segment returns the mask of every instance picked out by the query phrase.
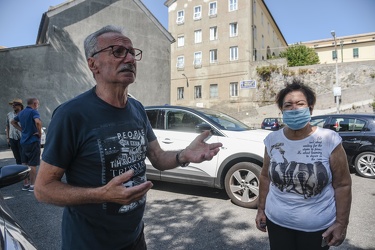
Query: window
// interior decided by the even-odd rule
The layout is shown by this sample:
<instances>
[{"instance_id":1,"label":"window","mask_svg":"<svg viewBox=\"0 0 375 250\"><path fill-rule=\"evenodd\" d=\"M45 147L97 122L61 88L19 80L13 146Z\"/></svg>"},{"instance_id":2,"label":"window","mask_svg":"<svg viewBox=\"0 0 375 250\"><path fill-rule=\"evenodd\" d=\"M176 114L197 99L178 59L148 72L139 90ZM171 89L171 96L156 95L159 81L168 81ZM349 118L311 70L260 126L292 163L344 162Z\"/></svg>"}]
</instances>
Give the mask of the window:
<instances>
[{"instance_id":1,"label":"window","mask_svg":"<svg viewBox=\"0 0 375 250\"><path fill-rule=\"evenodd\" d=\"M201 66L202 64L202 52L195 52L194 55L194 66Z\"/></svg>"},{"instance_id":2,"label":"window","mask_svg":"<svg viewBox=\"0 0 375 250\"><path fill-rule=\"evenodd\" d=\"M236 46L232 47L230 47L230 61L238 60L238 47Z\"/></svg>"},{"instance_id":3,"label":"window","mask_svg":"<svg viewBox=\"0 0 375 250\"><path fill-rule=\"evenodd\" d=\"M257 28L254 24L253 35L254 39L257 40Z\"/></svg>"},{"instance_id":4,"label":"window","mask_svg":"<svg viewBox=\"0 0 375 250\"><path fill-rule=\"evenodd\" d=\"M210 50L210 63L216 63L217 61L217 49L212 49L214 50Z\"/></svg>"},{"instance_id":5,"label":"window","mask_svg":"<svg viewBox=\"0 0 375 250\"><path fill-rule=\"evenodd\" d=\"M264 35L262 35L262 37L261 44L263 50L264 48Z\"/></svg>"},{"instance_id":6,"label":"window","mask_svg":"<svg viewBox=\"0 0 375 250\"><path fill-rule=\"evenodd\" d=\"M218 39L218 35L217 28L216 26L214 27L210 27L210 41L216 40Z\"/></svg>"},{"instance_id":7,"label":"window","mask_svg":"<svg viewBox=\"0 0 375 250\"><path fill-rule=\"evenodd\" d=\"M178 87L177 90L177 100L185 99L184 98L184 87Z\"/></svg>"},{"instance_id":8,"label":"window","mask_svg":"<svg viewBox=\"0 0 375 250\"><path fill-rule=\"evenodd\" d=\"M182 10L183 11L178 11L177 14L177 21L176 19L177 24L183 24L184 22L184 11Z\"/></svg>"},{"instance_id":9,"label":"window","mask_svg":"<svg viewBox=\"0 0 375 250\"><path fill-rule=\"evenodd\" d=\"M262 27L264 25L264 21L263 12L261 14L261 21Z\"/></svg>"},{"instance_id":10,"label":"window","mask_svg":"<svg viewBox=\"0 0 375 250\"><path fill-rule=\"evenodd\" d=\"M233 97L237 97L238 95L238 84L237 82L234 82L230 83L230 96Z\"/></svg>"},{"instance_id":11,"label":"window","mask_svg":"<svg viewBox=\"0 0 375 250\"><path fill-rule=\"evenodd\" d=\"M237 23L230 23L230 37L234 37L238 35L237 31L238 33Z\"/></svg>"},{"instance_id":12,"label":"window","mask_svg":"<svg viewBox=\"0 0 375 250\"><path fill-rule=\"evenodd\" d=\"M333 51L332 52L332 57L334 60L338 58L337 55L337 50Z\"/></svg>"},{"instance_id":13,"label":"window","mask_svg":"<svg viewBox=\"0 0 375 250\"><path fill-rule=\"evenodd\" d=\"M201 18L201 6L195 6L194 9L194 14L193 19L196 20L202 19Z\"/></svg>"},{"instance_id":14,"label":"window","mask_svg":"<svg viewBox=\"0 0 375 250\"><path fill-rule=\"evenodd\" d=\"M210 2L209 5L209 16L216 16L217 12L217 2Z\"/></svg>"},{"instance_id":15,"label":"window","mask_svg":"<svg viewBox=\"0 0 375 250\"><path fill-rule=\"evenodd\" d=\"M229 11L234 11L238 9L237 0L229 0Z\"/></svg>"},{"instance_id":16,"label":"window","mask_svg":"<svg viewBox=\"0 0 375 250\"><path fill-rule=\"evenodd\" d=\"M195 32L194 30L195 42L196 43L201 43L202 41L202 31L200 30L196 30Z\"/></svg>"},{"instance_id":17,"label":"window","mask_svg":"<svg viewBox=\"0 0 375 250\"><path fill-rule=\"evenodd\" d=\"M217 98L218 96L218 84L210 84L210 98Z\"/></svg>"},{"instance_id":18,"label":"window","mask_svg":"<svg viewBox=\"0 0 375 250\"><path fill-rule=\"evenodd\" d=\"M183 69L184 67L184 56L181 56L177 57L177 65L176 65L178 69Z\"/></svg>"},{"instance_id":19,"label":"window","mask_svg":"<svg viewBox=\"0 0 375 250\"><path fill-rule=\"evenodd\" d=\"M255 16L256 12L256 0L254 0L253 3L253 13Z\"/></svg>"},{"instance_id":20,"label":"window","mask_svg":"<svg viewBox=\"0 0 375 250\"><path fill-rule=\"evenodd\" d=\"M195 86L194 89L194 95L195 99L199 99L202 98L201 86Z\"/></svg>"},{"instance_id":21,"label":"window","mask_svg":"<svg viewBox=\"0 0 375 250\"><path fill-rule=\"evenodd\" d=\"M359 49L357 48L353 48L353 58L358 58L359 56Z\"/></svg>"},{"instance_id":22,"label":"window","mask_svg":"<svg viewBox=\"0 0 375 250\"><path fill-rule=\"evenodd\" d=\"M177 45L179 47L183 47L184 45L184 36L178 36Z\"/></svg>"}]
</instances>

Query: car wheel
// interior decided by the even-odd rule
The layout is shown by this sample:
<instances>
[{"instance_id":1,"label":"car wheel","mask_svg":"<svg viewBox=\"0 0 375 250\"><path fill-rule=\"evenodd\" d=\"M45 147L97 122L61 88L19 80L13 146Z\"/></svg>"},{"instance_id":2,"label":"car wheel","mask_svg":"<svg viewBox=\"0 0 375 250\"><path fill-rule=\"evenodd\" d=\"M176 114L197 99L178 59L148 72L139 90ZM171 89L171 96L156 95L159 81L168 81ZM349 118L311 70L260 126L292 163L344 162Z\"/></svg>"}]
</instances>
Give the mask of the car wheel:
<instances>
[{"instance_id":1,"label":"car wheel","mask_svg":"<svg viewBox=\"0 0 375 250\"><path fill-rule=\"evenodd\" d=\"M257 201L259 193L259 178L261 170L261 167L253 163L247 162L240 162L231 167L227 173L225 177L225 184L224 182L226 192L234 204L238 205L242 207L251 208L257 208Z\"/></svg>"},{"instance_id":2,"label":"car wheel","mask_svg":"<svg viewBox=\"0 0 375 250\"><path fill-rule=\"evenodd\" d=\"M363 177L375 179L375 153L373 152L365 152L358 155L355 162L355 167L356 171L359 175Z\"/></svg>"}]
</instances>

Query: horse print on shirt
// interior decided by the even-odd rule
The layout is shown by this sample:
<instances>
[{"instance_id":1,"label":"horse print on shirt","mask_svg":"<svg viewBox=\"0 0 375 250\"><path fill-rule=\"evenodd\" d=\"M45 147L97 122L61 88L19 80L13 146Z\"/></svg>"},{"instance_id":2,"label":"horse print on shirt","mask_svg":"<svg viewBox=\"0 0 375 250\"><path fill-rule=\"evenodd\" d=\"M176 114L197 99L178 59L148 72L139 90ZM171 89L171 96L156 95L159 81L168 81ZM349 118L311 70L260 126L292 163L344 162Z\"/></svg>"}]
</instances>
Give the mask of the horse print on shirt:
<instances>
[{"instance_id":1,"label":"horse print on shirt","mask_svg":"<svg viewBox=\"0 0 375 250\"><path fill-rule=\"evenodd\" d=\"M271 146L271 159L269 171L269 174L273 184L281 191L289 192L303 195L305 199L306 199L321 193L324 188L328 183L329 179L327 170L321 161L317 161L313 163L307 163L291 161L290 162L284 157L285 151L282 147L284 143L278 143Z\"/></svg>"}]
</instances>

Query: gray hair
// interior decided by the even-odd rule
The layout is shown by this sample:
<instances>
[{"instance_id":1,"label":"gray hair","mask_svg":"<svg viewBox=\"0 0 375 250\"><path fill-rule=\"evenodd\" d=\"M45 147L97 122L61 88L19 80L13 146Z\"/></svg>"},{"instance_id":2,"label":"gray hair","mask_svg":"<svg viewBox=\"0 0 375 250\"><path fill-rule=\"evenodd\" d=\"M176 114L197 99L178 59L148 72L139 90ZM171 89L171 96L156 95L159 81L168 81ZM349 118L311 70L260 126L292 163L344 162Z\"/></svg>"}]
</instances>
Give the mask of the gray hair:
<instances>
[{"instance_id":1,"label":"gray hair","mask_svg":"<svg viewBox=\"0 0 375 250\"><path fill-rule=\"evenodd\" d=\"M92 56L92 54L96 52L97 49L98 51L97 45L98 41L98 37L106 33L118 33L123 35L123 29L120 27L112 25L108 25L104 27L86 37L86 38L84 41L84 47L86 59L87 59Z\"/></svg>"}]
</instances>

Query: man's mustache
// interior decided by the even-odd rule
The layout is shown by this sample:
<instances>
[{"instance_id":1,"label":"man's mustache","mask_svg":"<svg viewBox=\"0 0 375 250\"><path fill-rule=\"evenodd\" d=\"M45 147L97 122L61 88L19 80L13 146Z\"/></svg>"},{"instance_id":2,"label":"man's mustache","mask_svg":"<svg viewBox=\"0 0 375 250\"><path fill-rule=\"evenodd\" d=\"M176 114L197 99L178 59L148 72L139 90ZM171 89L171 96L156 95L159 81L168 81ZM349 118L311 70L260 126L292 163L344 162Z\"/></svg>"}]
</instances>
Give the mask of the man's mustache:
<instances>
[{"instance_id":1,"label":"man's mustache","mask_svg":"<svg viewBox=\"0 0 375 250\"><path fill-rule=\"evenodd\" d=\"M121 72L126 71L130 71L134 73L135 73L135 67L131 64L125 64L120 70Z\"/></svg>"}]
</instances>

